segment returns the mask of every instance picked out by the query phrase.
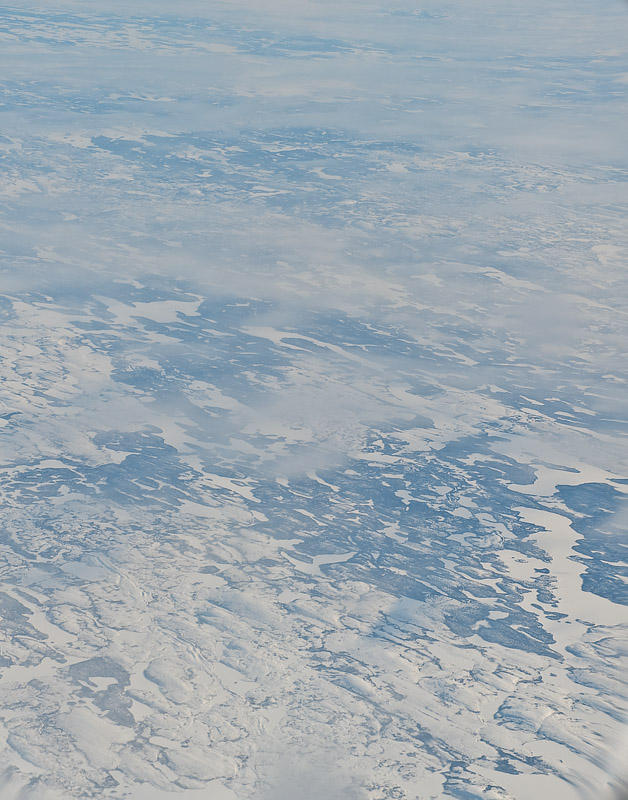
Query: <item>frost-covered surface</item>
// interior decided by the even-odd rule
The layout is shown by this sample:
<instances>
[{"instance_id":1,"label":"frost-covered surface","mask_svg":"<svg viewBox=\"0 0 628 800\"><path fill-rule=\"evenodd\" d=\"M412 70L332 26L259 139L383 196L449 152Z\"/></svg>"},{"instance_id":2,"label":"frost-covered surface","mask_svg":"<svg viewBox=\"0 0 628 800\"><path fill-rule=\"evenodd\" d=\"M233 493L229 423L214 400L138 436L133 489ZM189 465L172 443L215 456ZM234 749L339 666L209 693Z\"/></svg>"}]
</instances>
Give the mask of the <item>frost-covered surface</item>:
<instances>
[{"instance_id":1,"label":"frost-covered surface","mask_svg":"<svg viewBox=\"0 0 628 800\"><path fill-rule=\"evenodd\" d=\"M0 11L0 257L1 731L1 800L161 800L511 798L518 800L598 798L625 758L627 578L624 547L628 508L626 337L628 7L620 2L446 0L277 1L29 0Z\"/></svg>"}]
</instances>

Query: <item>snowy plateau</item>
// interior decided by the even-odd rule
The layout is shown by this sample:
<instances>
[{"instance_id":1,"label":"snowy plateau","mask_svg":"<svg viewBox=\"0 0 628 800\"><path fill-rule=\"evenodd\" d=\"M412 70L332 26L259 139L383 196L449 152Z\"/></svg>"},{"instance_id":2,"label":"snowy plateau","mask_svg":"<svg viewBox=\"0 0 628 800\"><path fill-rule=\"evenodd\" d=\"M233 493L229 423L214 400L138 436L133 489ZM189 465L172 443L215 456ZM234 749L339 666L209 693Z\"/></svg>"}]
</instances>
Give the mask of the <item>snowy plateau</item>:
<instances>
[{"instance_id":1,"label":"snowy plateau","mask_svg":"<svg viewBox=\"0 0 628 800\"><path fill-rule=\"evenodd\" d=\"M0 800L618 800L628 772L628 439L628 3L617 0L100 0L18 0L0 8Z\"/></svg>"}]
</instances>

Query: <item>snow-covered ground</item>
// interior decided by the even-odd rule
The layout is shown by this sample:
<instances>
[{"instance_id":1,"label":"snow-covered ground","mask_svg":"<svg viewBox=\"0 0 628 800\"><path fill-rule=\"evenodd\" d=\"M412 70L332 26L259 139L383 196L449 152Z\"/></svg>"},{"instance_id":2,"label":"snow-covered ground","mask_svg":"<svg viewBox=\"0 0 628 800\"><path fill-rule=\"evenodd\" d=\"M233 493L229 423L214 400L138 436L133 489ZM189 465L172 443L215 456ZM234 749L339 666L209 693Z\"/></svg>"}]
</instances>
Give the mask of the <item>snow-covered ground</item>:
<instances>
[{"instance_id":1,"label":"snow-covered ground","mask_svg":"<svg viewBox=\"0 0 628 800\"><path fill-rule=\"evenodd\" d=\"M26 0L0 12L0 800L436 800L599 800L623 779L627 741L628 600L625 546L628 517L627 395L628 5L618 2L372 1Z\"/></svg>"}]
</instances>

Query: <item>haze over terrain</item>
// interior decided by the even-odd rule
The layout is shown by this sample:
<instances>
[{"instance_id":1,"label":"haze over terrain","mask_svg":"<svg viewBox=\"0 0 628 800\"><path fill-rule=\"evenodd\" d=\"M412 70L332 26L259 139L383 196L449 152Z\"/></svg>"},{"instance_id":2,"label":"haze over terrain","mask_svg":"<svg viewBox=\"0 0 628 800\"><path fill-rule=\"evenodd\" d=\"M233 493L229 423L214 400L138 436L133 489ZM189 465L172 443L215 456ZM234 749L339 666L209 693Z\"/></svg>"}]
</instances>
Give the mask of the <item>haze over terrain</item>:
<instances>
[{"instance_id":1,"label":"haze over terrain","mask_svg":"<svg viewBox=\"0 0 628 800\"><path fill-rule=\"evenodd\" d=\"M28 0L0 9L0 793L1 800L418 800L595 800L619 796L628 756L627 383L628 5L618 1L374 0L229 0Z\"/></svg>"}]
</instances>

